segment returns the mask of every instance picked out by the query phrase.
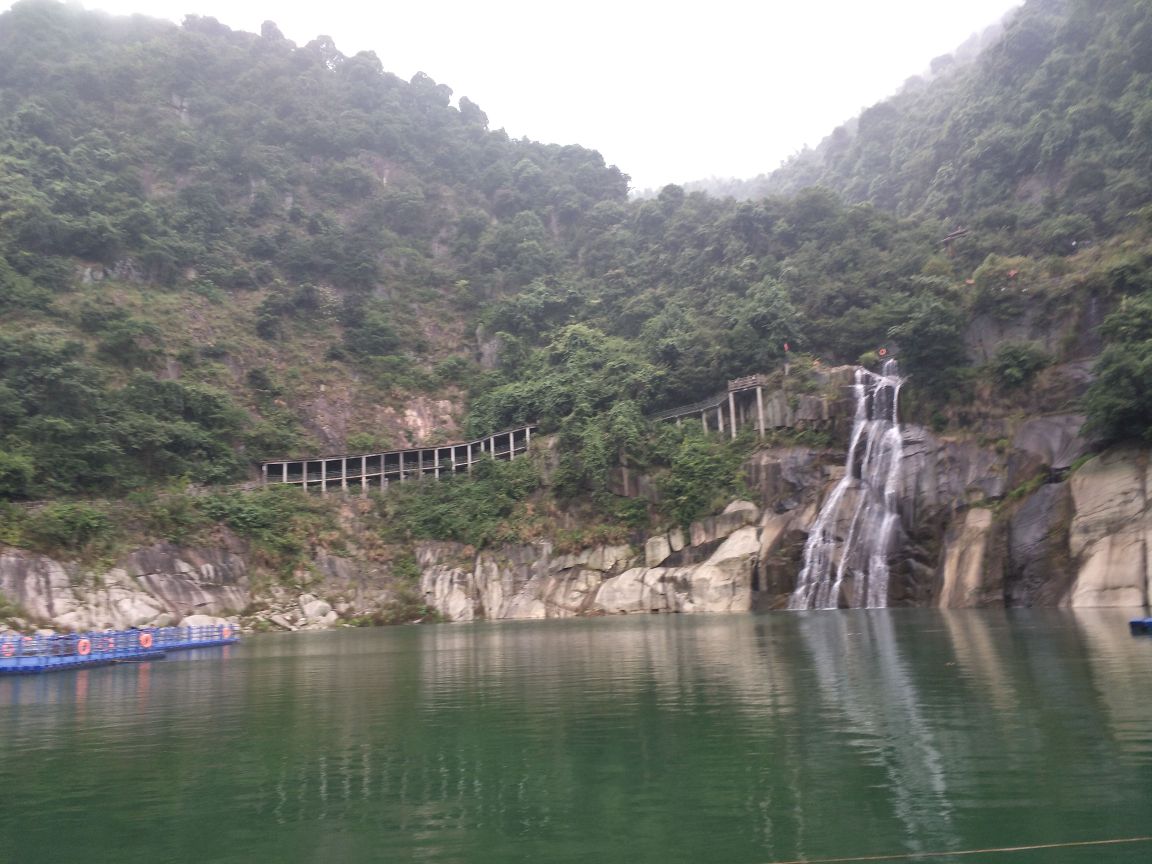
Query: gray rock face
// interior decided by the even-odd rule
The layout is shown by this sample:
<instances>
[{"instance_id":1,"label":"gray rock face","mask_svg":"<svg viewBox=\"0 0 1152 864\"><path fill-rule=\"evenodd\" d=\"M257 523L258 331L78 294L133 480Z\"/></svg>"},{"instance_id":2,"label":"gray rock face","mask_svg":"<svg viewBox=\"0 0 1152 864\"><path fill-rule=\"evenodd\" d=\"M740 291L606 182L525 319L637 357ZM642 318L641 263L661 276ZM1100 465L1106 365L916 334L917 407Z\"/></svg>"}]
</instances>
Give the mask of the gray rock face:
<instances>
[{"instance_id":1,"label":"gray rock face","mask_svg":"<svg viewBox=\"0 0 1152 864\"><path fill-rule=\"evenodd\" d=\"M1012 440L1012 448L1034 455L1043 464L1055 469L1066 469L1078 458L1088 451L1088 443L1079 433L1087 418L1077 414L1041 416L1027 420L1019 427Z\"/></svg>"},{"instance_id":2,"label":"gray rock face","mask_svg":"<svg viewBox=\"0 0 1152 864\"><path fill-rule=\"evenodd\" d=\"M1069 483L1045 484L1026 499L1020 507L1010 518L1008 525L1008 558L1005 576L1005 604L1013 607L1054 606L1069 592L1075 576L1075 570L1069 554L1068 531L1072 518L1073 506Z\"/></svg>"},{"instance_id":3,"label":"gray rock face","mask_svg":"<svg viewBox=\"0 0 1152 864\"><path fill-rule=\"evenodd\" d=\"M973 508L966 511L956 520L947 533L942 564L942 585L936 605L947 608L997 606L1002 604L1002 586L999 572L989 554L995 534L994 515L990 509Z\"/></svg>"},{"instance_id":4,"label":"gray rock face","mask_svg":"<svg viewBox=\"0 0 1152 864\"><path fill-rule=\"evenodd\" d=\"M63 565L47 557L17 550L8 550L0 554L0 591L8 601L18 605L30 616L44 620L51 620L57 616L74 612L79 605L72 591L72 577Z\"/></svg>"},{"instance_id":5,"label":"gray rock face","mask_svg":"<svg viewBox=\"0 0 1152 864\"><path fill-rule=\"evenodd\" d=\"M1069 532L1069 552L1077 566L1077 577L1064 602L1073 607L1098 606L1140 607L1151 602L1149 572L1149 541L1152 536L1152 514L1149 509L1146 453L1119 448L1087 462L1069 481L1074 509Z\"/></svg>"},{"instance_id":6,"label":"gray rock face","mask_svg":"<svg viewBox=\"0 0 1152 864\"><path fill-rule=\"evenodd\" d=\"M569 617L591 613L595 590L606 579L622 572L633 563L634 557L629 547L607 546L584 550L577 554L554 554L550 543L541 543L524 546L508 546L478 554L470 564L462 564L463 547L453 544L421 544L416 555L422 568L421 589L427 604L451 621L469 621L477 619L527 619Z\"/></svg>"},{"instance_id":7,"label":"gray rock face","mask_svg":"<svg viewBox=\"0 0 1152 864\"><path fill-rule=\"evenodd\" d=\"M62 630L119 629L142 626L166 626L191 614L227 615L240 611L250 600L244 559L228 550L184 549L169 545L158 545L135 551L106 573L93 575L74 563L63 564L41 555L14 550L0 552L0 591L30 616Z\"/></svg>"},{"instance_id":8,"label":"gray rock face","mask_svg":"<svg viewBox=\"0 0 1152 864\"><path fill-rule=\"evenodd\" d=\"M751 608L754 579L761 549L761 528L756 524L759 508L750 502L735 502L728 512L693 525L690 532L700 543L683 546L683 538L661 535L650 539L645 546L644 567L627 547L599 547L576 554L555 555L548 544L514 547L479 554L470 568L459 565L460 547L430 543L417 554L422 567L421 587L427 602L450 620L549 618L583 615L652 612L715 612L746 611ZM667 566L665 562L689 549L714 547L695 565ZM673 553L673 541L682 548Z\"/></svg>"},{"instance_id":9,"label":"gray rock face","mask_svg":"<svg viewBox=\"0 0 1152 864\"><path fill-rule=\"evenodd\" d=\"M780 608L794 588L807 532L817 516L819 501L845 468L823 464L821 453L799 447L762 450L746 466L754 500L734 502L719 514L650 538L638 549L611 545L558 554L548 542L475 551L453 543L418 544L419 584L398 581L389 564L321 553L298 574L299 587L271 586L255 596L243 547L201 549L159 544L136 550L102 574L20 550L0 549L0 594L21 608L19 626L78 630L173 624L195 614L224 619L255 603L267 623L287 629L317 629L386 609L398 600L427 604L449 620L522 619L647 612L722 612ZM996 446L938 438L919 426L905 426L900 512L903 531L893 559L891 605L981 606L986 605L1140 606L1152 600L1152 488L1147 451L1117 448L1089 461L1063 481L1061 472L1043 473L1043 466L1059 468L1084 449L1076 415L1054 415L1002 426ZM1051 480L1022 497L1006 493L1033 479Z\"/></svg>"},{"instance_id":10,"label":"gray rock face","mask_svg":"<svg viewBox=\"0 0 1152 864\"><path fill-rule=\"evenodd\" d=\"M761 451L753 454L746 464L745 473L749 487L757 492L764 506L779 510L788 509L787 502L795 503L819 488L825 478L818 454L810 448L792 447Z\"/></svg>"},{"instance_id":11,"label":"gray rock face","mask_svg":"<svg viewBox=\"0 0 1152 864\"><path fill-rule=\"evenodd\" d=\"M165 609L176 614L187 614L194 610L200 614L217 615L233 613L245 607L251 600L245 559L239 554L219 549L180 548L171 544L158 544L135 552L125 559L120 568L148 594L160 601Z\"/></svg>"},{"instance_id":12,"label":"gray rock face","mask_svg":"<svg viewBox=\"0 0 1152 864\"><path fill-rule=\"evenodd\" d=\"M1005 458L996 452L980 447L973 442L954 442L935 437L922 427L909 426L904 429L904 448L903 487L901 510L906 523L931 518L934 513L954 510L964 503L1000 499L1007 490L1009 467Z\"/></svg>"}]
</instances>

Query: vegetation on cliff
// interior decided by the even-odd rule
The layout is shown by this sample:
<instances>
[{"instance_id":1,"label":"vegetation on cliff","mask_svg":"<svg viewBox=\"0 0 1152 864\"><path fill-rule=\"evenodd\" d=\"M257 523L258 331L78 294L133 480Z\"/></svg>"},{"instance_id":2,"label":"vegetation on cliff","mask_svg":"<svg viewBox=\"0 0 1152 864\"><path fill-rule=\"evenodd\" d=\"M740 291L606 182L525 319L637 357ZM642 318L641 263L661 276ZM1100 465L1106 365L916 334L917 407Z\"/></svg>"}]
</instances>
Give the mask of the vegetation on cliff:
<instances>
[{"instance_id":1,"label":"vegetation on cliff","mask_svg":"<svg viewBox=\"0 0 1152 864\"><path fill-rule=\"evenodd\" d=\"M1151 292L1152 8L1140 0L1030 0L977 60L878 105L768 183L780 194L737 202L668 186L650 200L628 201L627 176L589 149L508 139L474 103L421 74L402 82L368 52L346 57L324 36L297 47L268 22L256 36L192 15L180 26L141 17L113 18L48 0L22 0L0 22L0 326L0 499L121 495L185 480L213 484L243 479L256 459L313 452L407 446L403 427L382 427L376 407L400 414L416 395L452 404L454 417L421 433L426 443L532 421L559 435L559 464L547 481L561 501L590 500L615 525L637 525L648 516L613 496L610 472L620 461L664 471L664 520L686 521L736 486L732 449L652 428L647 414L712 394L729 378L779 365L787 342L800 362L854 362L898 345L921 420L945 424L975 413L974 382L991 380L1003 402L1032 400L1045 367L1103 354L1101 374L1085 403L1101 436L1140 439L1152 425L1144 389L1146 296ZM490 543L531 518L522 507L540 480L500 475L498 488L415 490L389 530ZM982 358L970 349L976 321L1024 331ZM222 504L195 503L194 513L229 523L241 518ZM1062 328L1062 336L1041 347L1028 333ZM1099 338L1081 338L1115 308Z\"/></svg>"}]
</instances>

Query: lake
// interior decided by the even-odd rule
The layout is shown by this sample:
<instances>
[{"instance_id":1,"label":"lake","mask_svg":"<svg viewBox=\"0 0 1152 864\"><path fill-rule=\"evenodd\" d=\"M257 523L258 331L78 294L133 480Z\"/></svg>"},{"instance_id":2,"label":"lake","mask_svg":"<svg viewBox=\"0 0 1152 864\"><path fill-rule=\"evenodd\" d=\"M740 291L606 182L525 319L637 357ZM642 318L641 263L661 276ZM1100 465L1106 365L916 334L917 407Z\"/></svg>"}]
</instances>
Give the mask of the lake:
<instances>
[{"instance_id":1,"label":"lake","mask_svg":"<svg viewBox=\"0 0 1152 864\"><path fill-rule=\"evenodd\" d=\"M0 862L9 862L501 862L769 864L791 860L938 852L1152 836L1152 638L1129 636L1126 612L880 610L717 616L657 616L412 627L256 636L237 646L176 655L154 663L0 680ZM921 861L1129 864L1152 862L1152 842L959 856L920 857Z\"/></svg>"}]
</instances>

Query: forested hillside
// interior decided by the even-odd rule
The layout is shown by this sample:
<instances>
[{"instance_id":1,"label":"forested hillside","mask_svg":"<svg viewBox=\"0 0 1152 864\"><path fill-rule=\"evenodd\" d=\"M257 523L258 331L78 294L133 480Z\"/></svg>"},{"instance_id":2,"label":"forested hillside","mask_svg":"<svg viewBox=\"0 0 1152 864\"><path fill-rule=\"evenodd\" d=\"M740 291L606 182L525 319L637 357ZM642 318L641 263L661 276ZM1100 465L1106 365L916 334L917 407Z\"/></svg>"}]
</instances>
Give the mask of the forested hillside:
<instances>
[{"instance_id":1,"label":"forested hillside","mask_svg":"<svg viewBox=\"0 0 1152 864\"><path fill-rule=\"evenodd\" d=\"M460 377L453 359L470 363L473 322L480 305L556 269L577 226L596 203L625 201L626 178L589 150L516 141L488 129L484 112L465 98L450 108L451 90L422 75L403 83L369 53L345 58L326 37L295 47L269 22L259 36L232 31L211 19L189 17L182 28L141 17L114 18L33 0L0 17L0 307L1 492L36 494L115 489L184 473L202 481L242 477L251 458L347 443L306 434L300 404L332 381L354 380L350 401L372 406L414 391L441 391ZM359 446L396 445L361 421ZM313 409L312 432L324 424Z\"/></svg>"},{"instance_id":2,"label":"forested hillside","mask_svg":"<svg viewBox=\"0 0 1152 864\"><path fill-rule=\"evenodd\" d=\"M801 154L783 168L750 184L749 194L790 194L814 184L834 190L850 203L865 202L900 215L939 219L949 225L998 232L1019 251L1067 255L1073 246L1108 236L1132 224L1152 194L1152 10L1147 2L1124 0L1031 0L1009 19L1006 31L971 64L957 68L951 55L935 59L932 67L940 72L930 83L910 84L901 94L866 109L856 120L835 130L815 151Z\"/></svg>"},{"instance_id":3,"label":"forested hillside","mask_svg":"<svg viewBox=\"0 0 1152 864\"><path fill-rule=\"evenodd\" d=\"M624 451L640 463L688 466L723 457L713 446L673 435L653 436L645 414L715 392L729 377L776 368L789 342L798 364L866 361L879 346L899 348L924 420L960 424L982 381L1009 405L1044 367L1094 356L1101 344L1073 333L1053 348L1015 338L989 358L971 352L969 324L981 318L1007 323L1023 315L1073 323L1152 289L1148 210L1152 197L1152 4L1138 0L1091 3L1032 0L975 63L864 112L855 135L837 132L818 155L773 177L775 196L739 202L667 187L651 200L628 202L626 174L581 147L537 144L490 130L480 107L423 75L401 82L371 53L346 57L324 36L297 47L268 22L259 35L231 31L212 19L190 17L181 25L80 11L49 0L25 0L0 19L0 443L0 497L120 493L182 477L204 483L244 479L259 458L432 442L532 421L561 434L560 495L606 494L608 470ZM1094 397L1099 430L1108 435L1143 435L1148 411L1128 387L1139 370L1119 369L1116 383ZM1152 333L1146 302L1135 297L1103 335L1124 346L1113 366L1129 364ZM446 407L424 425L397 422L421 398Z\"/></svg>"}]
</instances>

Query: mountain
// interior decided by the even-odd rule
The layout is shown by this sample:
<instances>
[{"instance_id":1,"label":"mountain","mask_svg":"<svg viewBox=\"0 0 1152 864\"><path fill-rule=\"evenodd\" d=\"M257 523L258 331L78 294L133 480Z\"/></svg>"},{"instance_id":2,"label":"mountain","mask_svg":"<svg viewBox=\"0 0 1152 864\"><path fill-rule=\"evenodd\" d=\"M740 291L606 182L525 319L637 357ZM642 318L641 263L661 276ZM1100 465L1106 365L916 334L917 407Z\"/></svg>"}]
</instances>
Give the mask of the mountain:
<instances>
[{"instance_id":1,"label":"mountain","mask_svg":"<svg viewBox=\"0 0 1152 864\"><path fill-rule=\"evenodd\" d=\"M1028 252L1065 254L1075 244L1108 236L1132 224L1152 193L1152 102L1152 25L1147 4L1120 0L1031 0L1007 21L1002 34L970 63L956 69L947 57L933 63L946 72L865 110L857 119L835 130L815 151L802 153L775 172L750 183L756 194L791 194L810 185L830 188L849 202L868 203L905 217L939 219L950 225L980 227L1004 232Z\"/></svg>"},{"instance_id":2,"label":"mountain","mask_svg":"<svg viewBox=\"0 0 1152 864\"><path fill-rule=\"evenodd\" d=\"M107 16L49 0L22 0L0 19L0 387L1 619L45 620L12 612L47 584L51 598L88 593L84 622L102 620L117 591L157 615L130 575L159 561L184 586L189 559L253 575L252 604L280 610L288 586L312 609L311 586L362 595L342 612L364 620L422 620L429 606L450 617L494 608L478 591L491 569L475 551L499 549L500 597L524 589L527 567L541 592L523 611L589 609L587 587L621 578L629 587L603 610L667 608L685 580L773 605L788 599L831 463L844 459L853 369L898 357L907 466L891 518L893 603L1106 603L1121 548L1127 598L1147 589L1140 499L1152 424L1152 126L1152 2L1030 0L977 57L869 109L812 153L768 179L772 194L740 201L667 186L647 200L628 201L628 176L591 149L508 139L474 103L422 74L402 82L369 52L347 57L325 36L297 47L267 21L257 36L191 15L181 24ZM410 484L359 499L279 488L237 490L264 459L372 452L464 440L538 423L539 458L481 462L471 477ZM659 411L724 395L728 380L763 373L774 428L728 437L656 420Z\"/></svg>"},{"instance_id":3,"label":"mountain","mask_svg":"<svg viewBox=\"0 0 1152 864\"><path fill-rule=\"evenodd\" d=\"M559 493L607 502L609 477L620 455L667 468L679 443L658 443L647 415L710 395L731 378L780 365L787 345L804 364L868 361L880 347L900 350L922 418L962 424L980 381L1024 382L1046 367L1091 360L1110 339L1134 345L1143 324L1096 329L1107 313L1149 286L1152 7L1141 0L1030 0L976 58L867 110L810 156L771 176L772 196L739 202L668 186L650 200L627 201L627 175L588 149L508 139L475 104L421 74L404 83L369 52L346 57L324 36L297 47L267 21L258 35L233 31L213 19L191 16L180 26L141 17L115 18L46 0L23 0L0 21L0 310L0 494L10 498L122 493L182 479L215 483L245 479L259 458L436 443L533 421L561 437ZM1128 438L1144 427L1101 419L1100 429ZM1039 319L1073 327L1057 340ZM972 330L991 320L1011 339Z\"/></svg>"},{"instance_id":4,"label":"mountain","mask_svg":"<svg viewBox=\"0 0 1152 864\"><path fill-rule=\"evenodd\" d=\"M208 480L239 476L249 459L284 452L404 443L402 416L415 392L441 400L415 406L428 427L444 422L453 432L461 397L454 362L470 363L475 313L488 298L518 289L555 268L576 229L596 204L624 204L628 179L591 150L510 140L465 96L452 108L450 89L421 74L407 83L386 72L370 52L346 58L325 36L296 47L269 21L259 35L232 31L212 19L190 16L181 27L141 17L115 18L44 0L29 0L0 17L0 174L0 410L8 485L28 483L40 494L127 487L170 475Z\"/></svg>"}]
</instances>

